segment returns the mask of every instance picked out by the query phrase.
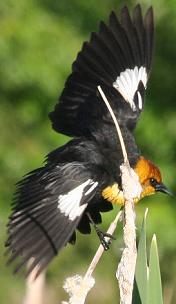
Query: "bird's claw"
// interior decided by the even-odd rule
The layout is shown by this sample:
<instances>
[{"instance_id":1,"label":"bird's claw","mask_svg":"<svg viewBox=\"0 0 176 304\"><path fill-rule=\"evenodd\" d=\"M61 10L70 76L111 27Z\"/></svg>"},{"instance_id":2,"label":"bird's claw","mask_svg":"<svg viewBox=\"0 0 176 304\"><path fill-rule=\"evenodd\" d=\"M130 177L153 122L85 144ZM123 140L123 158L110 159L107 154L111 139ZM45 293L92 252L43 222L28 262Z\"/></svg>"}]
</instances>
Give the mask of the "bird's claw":
<instances>
[{"instance_id":1,"label":"bird's claw","mask_svg":"<svg viewBox=\"0 0 176 304\"><path fill-rule=\"evenodd\" d=\"M104 232L100 230L99 231L98 229L97 234L104 249L106 251L109 249L113 239L114 241L115 239L111 234ZM106 238L109 238L107 241Z\"/></svg>"}]
</instances>

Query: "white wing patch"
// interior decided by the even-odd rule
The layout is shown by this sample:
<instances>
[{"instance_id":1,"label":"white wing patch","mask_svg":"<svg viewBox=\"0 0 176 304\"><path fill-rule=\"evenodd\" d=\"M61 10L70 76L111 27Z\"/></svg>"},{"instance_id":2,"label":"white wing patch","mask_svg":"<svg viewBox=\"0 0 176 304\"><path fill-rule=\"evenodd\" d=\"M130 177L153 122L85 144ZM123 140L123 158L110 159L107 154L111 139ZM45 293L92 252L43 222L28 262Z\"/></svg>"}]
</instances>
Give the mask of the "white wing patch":
<instances>
[{"instance_id":1,"label":"white wing patch","mask_svg":"<svg viewBox=\"0 0 176 304\"><path fill-rule=\"evenodd\" d=\"M136 110L136 106L133 100L134 96L136 92L140 81L142 81L145 88L146 88L147 80L147 75L146 68L142 66L143 67L138 68L136 65L134 69L127 69L124 71L120 73L116 80L113 84L113 87L119 91L119 92L123 97L130 105L133 111L135 111ZM140 94L138 91L138 103L139 109L142 109L142 99Z\"/></svg>"},{"instance_id":2,"label":"white wing patch","mask_svg":"<svg viewBox=\"0 0 176 304\"><path fill-rule=\"evenodd\" d=\"M88 180L75 188L66 194L62 195L59 195L58 200L58 207L60 211L72 221L76 219L75 218L80 216L86 208L87 206L87 204L80 205L81 200L84 194L85 196L87 195L93 191L98 184L98 182L94 182L93 180L89 179ZM90 187L83 195L84 190L86 186L90 186Z\"/></svg>"},{"instance_id":3,"label":"white wing patch","mask_svg":"<svg viewBox=\"0 0 176 304\"><path fill-rule=\"evenodd\" d=\"M137 91L138 99L138 105L140 110L142 110L142 99L141 95L139 91Z\"/></svg>"}]
</instances>

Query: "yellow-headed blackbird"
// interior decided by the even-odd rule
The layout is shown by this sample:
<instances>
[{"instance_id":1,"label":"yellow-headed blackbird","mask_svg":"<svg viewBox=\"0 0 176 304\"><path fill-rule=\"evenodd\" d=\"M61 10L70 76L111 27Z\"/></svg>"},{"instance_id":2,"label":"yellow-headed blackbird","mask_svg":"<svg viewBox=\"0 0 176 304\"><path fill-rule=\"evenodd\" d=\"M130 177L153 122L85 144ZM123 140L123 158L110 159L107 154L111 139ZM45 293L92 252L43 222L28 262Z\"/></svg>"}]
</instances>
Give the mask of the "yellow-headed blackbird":
<instances>
[{"instance_id":1,"label":"yellow-headed blackbird","mask_svg":"<svg viewBox=\"0 0 176 304\"><path fill-rule=\"evenodd\" d=\"M108 24L101 22L98 31L91 34L90 41L84 43L82 48L72 66L72 72L66 81L64 89L54 110L49 114L54 131L74 137L67 144L54 150L48 155L44 166L31 172L18 184L13 205L13 210L8 223L8 239L6 244L10 255L9 262L14 261L19 256L23 257L16 270L33 258L29 272L38 265L38 273L45 268L50 261L68 242L75 243L76 237L75 229L85 234L92 232L90 223L97 224L101 223L101 213L111 210L113 204L124 204L123 192L121 186L120 165L124 162L120 144L117 139L117 134L111 117L96 87L100 85L109 101L119 123L126 147L130 164L138 175L142 188L141 198L159 191L169 193L168 189L162 182L161 174L159 170L153 163L142 156L135 142L133 132L144 105L144 95L150 73L152 60L154 28L153 19L153 11L150 7L143 18L141 8L138 4L134 9L131 17L126 6L121 11L120 19L111 11Z\"/></svg>"}]
</instances>

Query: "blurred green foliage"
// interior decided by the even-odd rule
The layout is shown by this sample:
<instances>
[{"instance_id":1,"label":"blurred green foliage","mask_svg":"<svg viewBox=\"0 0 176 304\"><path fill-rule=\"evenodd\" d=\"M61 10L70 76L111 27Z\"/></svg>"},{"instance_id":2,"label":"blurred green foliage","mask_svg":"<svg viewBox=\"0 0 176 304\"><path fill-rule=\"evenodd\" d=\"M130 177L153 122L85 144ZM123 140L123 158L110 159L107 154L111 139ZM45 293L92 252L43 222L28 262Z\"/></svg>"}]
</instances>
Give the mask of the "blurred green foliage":
<instances>
[{"instance_id":1,"label":"blurred green foliage","mask_svg":"<svg viewBox=\"0 0 176 304\"><path fill-rule=\"evenodd\" d=\"M14 184L27 172L41 165L46 154L53 149L66 142L68 138L55 133L51 128L47 115L53 108L63 88L65 80L71 70L71 65L84 40L88 39L90 31L96 30L100 19L106 20L111 9L118 10L125 3L131 7L135 4L134 1L100 0L91 0L87 1L79 0L30 0L1 0L0 5L0 145L0 244L0 304L21 303L24 292L24 278L20 276L12 277L11 270L5 266L4 249L5 227L9 213L12 196L15 189ZM156 19L156 44L153 70L148 89L146 107L136 131L136 139L144 155L160 166L164 177L164 181L174 192L176 176L176 108L175 104L176 88L176 4L175 0L155 0L151 1L143 0L142 4L145 10L151 3L154 7ZM176 211L175 198L158 194L157 196L145 199L137 207L137 222L141 222L145 207L149 207L148 229L150 238L153 233L157 234L160 257L161 272L164 285L164 293L165 303L169 303L175 284L176 262ZM46 303L57 303L65 297L62 287L64 278L75 273L84 273L98 245L98 241L94 234L86 237L79 235L76 247L68 246L49 267L46 294ZM117 284L115 278L115 272L118 260L117 255L121 253L121 227L117 231L117 240L112 247L103 257L96 270L96 286L89 296L87 303L94 303L98 295L100 304L117 302ZM104 216L104 228L107 227L117 210Z\"/></svg>"}]
</instances>

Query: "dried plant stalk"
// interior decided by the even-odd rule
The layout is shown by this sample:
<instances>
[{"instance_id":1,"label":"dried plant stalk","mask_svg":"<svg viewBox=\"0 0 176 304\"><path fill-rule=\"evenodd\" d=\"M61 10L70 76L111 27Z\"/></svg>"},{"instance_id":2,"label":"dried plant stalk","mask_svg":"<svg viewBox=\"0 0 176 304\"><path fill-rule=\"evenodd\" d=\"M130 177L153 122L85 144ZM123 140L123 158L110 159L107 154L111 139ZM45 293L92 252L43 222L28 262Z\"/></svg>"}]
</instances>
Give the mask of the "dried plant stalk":
<instances>
[{"instance_id":1,"label":"dried plant stalk","mask_svg":"<svg viewBox=\"0 0 176 304\"><path fill-rule=\"evenodd\" d=\"M42 304L44 303L45 295L44 296L45 290L45 271L43 271L36 279L37 270L38 272L37 266L30 274L27 279L26 282L26 293L23 302L23 304ZM30 260L29 264L29 266L31 262Z\"/></svg>"},{"instance_id":2,"label":"dried plant stalk","mask_svg":"<svg viewBox=\"0 0 176 304\"><path fill-rule=\"evenodd\" d=\"M84 277L77 275L67 278L65 282L63 287L69 295L69 302L62 302L62 304L84 304L85 302L86 297L91 288L94 286L95 282L94 277L93 279L92 274L102 255L104 251L104 249L102 245L100 245L93 259L92 260ZM122 211L119 211L119 212L107 231L107 233L113 235L114 232L116 228L117 224L121 217ZM108 241L109 238L107 236L106 240Z\"/></svg>"},{"instance_id":3,"label":"dried plant stalk","mask_svg":"<svg viewBox=\"0 0 176 304\"><path fill-rule=\"evenodd\" d=\"M124 208L124 220L125 224L123 230L124 234L123 235L125 248L123 251L116 275L119 283L120 295L120 304L132 304L132 297L135 269L137 253L136 246L136 238L135 221L134 200L139 200L142 189L137 175L134 171L130 166L126 149L122 134L118 122L108 101L105 95L100 86L98 88L102 98L106 105L111 115L115 125L120 143L124 159L124 163L120 167L121 172L122 184L122 188L124 196L125 201Z\"/></svg>"},{"instance_id":4,"label":"dried plant stalk","mask_svg":"<svg viewBox=\"0 0 176 304\"><path fill-rule=\"evenodd\" d=\"M122 178L122 186L124 194L125 199L124 212L124 221L123 236L125 248L124 248L120 262L117 269L116 276L118 280L120 292L120 304L132 304L132 297L134 280L136 260L137 256L136 243L136 236L135 219L136 217L134 209L134 200L139 199L141 191L141 186L139 182L139 178L132 168L130 168L128 163L121 166Z\"/></svg>"},{"instance_id":5,"label":"dried plant stalk","mask_svg":"<svg viewBox=\"0 0 176 304\"><path fill-rule=\"evenodd\" d=\"M98 86L98 89L102 98L106 105L111 115L115 125L122 150L124 161L120 168L122 176L122 187L124 195L125 200L124 213L124 219L125 224L123 230L125 235L123 235L125 247L123 251L116 275L119 283L120 295L120 304L131 304L132 300L133 285L134 279L135 267L137 254L136 247L135 215L134 206L134 200L139 200L141 192L142 189L138 177L134 171L130 166L123 138L118 122L108 101L105 95L100 86ZM104 250L102 245L100 245L88 269L84 278L77 275L71 278L67 278L66 282L64 286L65 290L69 293L70 297L69 302L62 302L62 304L84 304L88 291L93 287L95 282L92 276L93 271L95 268ZM113 227L114 231L121 214L120 212L116 218L114 222L110 225L110 231L108 228L108 233L112 233L111 227Z\"/></svg>"}]
</instances>

